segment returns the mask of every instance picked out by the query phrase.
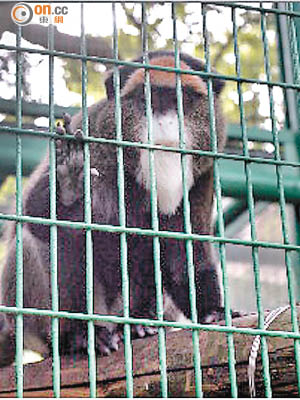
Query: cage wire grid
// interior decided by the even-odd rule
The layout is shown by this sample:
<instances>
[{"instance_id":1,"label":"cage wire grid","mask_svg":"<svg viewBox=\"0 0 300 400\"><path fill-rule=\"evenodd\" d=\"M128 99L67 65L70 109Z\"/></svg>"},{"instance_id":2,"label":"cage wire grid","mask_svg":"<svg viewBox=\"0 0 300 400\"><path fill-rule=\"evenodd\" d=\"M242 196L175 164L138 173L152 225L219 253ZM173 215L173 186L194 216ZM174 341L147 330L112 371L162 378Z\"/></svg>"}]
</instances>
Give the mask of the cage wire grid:
<instances>
[{"instance_id":1,"label":"cage wire grid","mask_svg":"<svg viewBox=\"0 0 300 400\"><path fill-rule=\"evenodd\" d=\"M228 362L232 397L238 397L238 389L235 366L234 334L261 335L262 364L266 397L272 396L267 337L282 337L294 339L296 369L299 394L300 386L299 331L296 307L296 295L292 280L292 252L300 253L299 243L293 245L289 240L283 172L282 167L299 168L299 162L281 160L280 143L275 119L273 87L297 90L298 111L300 82L298 46L294 18L300 17L300 13L295 11L291 3L284 9L258 7L242 4L226 3L226 7L230 7L234 40L235 76L217 74L211 70L210 44L207 26L207 4L200 2L203 24L205 71L189 71L180 69L180 52L177 34L176 2L171 5L175 62L175 68L150 65L148 55L147 15L145 3L141 3L143 58L143 63L123 61L118 58L118 31L115 2L112 4L113 26L113 59L87 56L84 21L84 4L81 2L81 55L58 52L54 50L53 26L49 26L48 49L44 50L21 47L22 27L17 28L16 46L0 45L0 49L16 51L16 128L6 127L0 128L5 132L16 134L16 214L0 214L0 220L16 221L16 307L0 306L0 312L16 314L16 375L17 397L23 397L23 315L50 316L51 320L53 371L53 391L55 397L60 397L59 319L66 318L86 321L88 326L88 348L90 396L96 397L97 389L94 321L106 321L124 325L124 345L127 397L133 397L134 393L132 348L130 327L133 323L158 327L159 362L161 375L161 396L168 397L168 384L165 327L177 327L192 330L196 397L203 397L199 332L203 330L226 333L228 348ZM54 57L81 60L82 100L82 129L84 136L84 222L61 221L56 219L56 140L61 138L55 131L54 96ZM50 249L52 310L44 310L23 308L23 260L22 225L27 222L50 226ZM94 315L93 310L93 251L92 230L114 233L120 236L120 259L122 279L123 317ZM57 259L57 227L68 227L74 229L84 229L86 240L86 287L87 313L70 313L59 310L58 266ZM89 146L91 142L117 145L119 221L119 226L92 224L90 185L90 163ZM199 324L197 318L193 246L194 241L208 241L218 245L222 275L225 312L225 326ZM34 136L44 136L49 137L50 219L24 216L22 212L22 137L25 133ZM187 260L191 309L191 323L184 323L164 321L163 313L162 275L160 265L160 238L171 238L185 241ZM292 332L266 330L264 326L264 312L262 302L258 248L284 249L288 286L289 301L291 308ZM127 236L132 234L151 237L153 241L153 254L156 289L156 303L157 319L136 319L129 316L129 289ZM232 326L229 283L226 267L226 243L251 247L258 315L258 329L237 327ZM214 182L217 210L217 235L199 235L192 232L186 175L186 158L189 154L212 157L214 161ZM159 226L154 159L154 151L163 150L181 154L183 188L184 232L171 232L161 231ZM151 184L151 207L152 229L131 228L126 226L123 150L125 146L148 149ZM41 54L49 56L49 132L32 131L22 128L22 56L24 52ZM87 61L106 62L113 66L114 74L116 139L112 140L89 136L87 102ZM224 218L222 204L222 188L220 178L220 163L222 159L243 161L246 180L247 201L251 231L251 240L234 239L225 237ZM176 86L180 149L154 145L153 138L150 74L151 69L176 73ZM251 167L253 163L275 166L283 237L283 243L268 243L257 239ZM185 149L184 121L181 79L182 74L199 75L207 80L211 143L211 151ZM145 69L145 111L147 120L148 140L146 144L124 141L122 137L120 79L119 68L122 65ZM268 86L270 114L275 155L273 160L250 156L248 148L248 136L242 89L243 83L256 83ZM242 135L242 155L227 154L218 152L214 110L214 98L211 81L214 77L235 82L238 95L240 123ZM241 65L236 14L238 8L259 12L261 20L261 38L263 45L264 63L266 79L253 79L241 76ZM275 82L271 80L269 47L266 32L266 16L269 12L275 15L285 15L288 21L294 77L294 83ZM65 140L74 140L73 136L66 135Z\"/></svg>"}]
</instances>

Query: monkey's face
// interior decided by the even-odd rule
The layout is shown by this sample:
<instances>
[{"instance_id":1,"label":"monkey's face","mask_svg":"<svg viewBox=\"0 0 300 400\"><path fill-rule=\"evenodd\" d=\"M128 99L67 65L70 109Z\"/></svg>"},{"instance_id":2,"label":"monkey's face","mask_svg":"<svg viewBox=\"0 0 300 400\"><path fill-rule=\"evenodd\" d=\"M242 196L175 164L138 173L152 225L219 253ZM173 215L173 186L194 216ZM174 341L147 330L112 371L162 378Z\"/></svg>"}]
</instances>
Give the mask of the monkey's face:
<instances>
[{"instance_id":1,"label":"monkey's face","mask_svg":"<svg viewBox=\"0 0 300 400\"><path fill-rule=\"evenodd\" d=\"M145 75L144 69L136 69L127 79L121 91L121 100L123 107L123 135L126 140L148 143L150 138L149 133L150 131L153 144L176 148L184 147L187 149L211 151L210 143L209 112L208 102L207 85L200 76L186 73L181 74L181 99L178 99L175 73L163 70L150 70L151 96L151 105L152 117L150 122L146 117L146 104L144 83ZM150 64L163 67L174 67L174 58L170 56L164 56L151 59ZM180 66L181 70L191 71L190 67L183 60ZM215 103L217 108L216 119L220 119L220 111L218 107L218 97L215 95ZM179 113L183 110L183 125L179 120Z\"/></svg>"},{"instance_id":2,"label":"monkey's face","mask_svg":"<svg viewBox=\"0 0 300 400\"><path fill-rule=\"evenodd\" d=\"M151 124L151 129L149 129L149 123L145 117L146 107L146 102L144 92L144 87L140 85L131 95L131 100L136 104L135 110L138 109L139 118L143 119L144 128L139 134L138 139L144 143L148 142L148 131L151 131L153 143L157 145L178 148L181 141L191 148L193 145L193 139L197 140L190 128L185 129L185 121L188 125L191 118L197 118L197 114L203 100L203 96L192 89L188 87L182 88L182 102L184 118L184 122L183 129L180 129L180 125L178 115L178 102L176 90L177 89L163 86L153 86L151 89L151 109L152 113Z\"/></svg>"}]
</instances>

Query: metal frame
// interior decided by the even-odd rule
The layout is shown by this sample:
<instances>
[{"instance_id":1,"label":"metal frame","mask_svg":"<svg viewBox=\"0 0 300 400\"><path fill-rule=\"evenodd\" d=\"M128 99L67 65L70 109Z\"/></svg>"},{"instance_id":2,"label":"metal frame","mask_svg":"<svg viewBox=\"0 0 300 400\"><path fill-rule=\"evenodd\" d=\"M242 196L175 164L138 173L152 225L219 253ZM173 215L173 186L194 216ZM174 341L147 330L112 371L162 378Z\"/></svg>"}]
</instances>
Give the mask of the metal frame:
<instances>
[{"instance_id":1,"label":"metal frame","mask_svg":"<svg viewBox=\"0 0 300 400\"><path fill-rule=\"evenodd\" d=\"M287 145L287 160L281 159L280 146L284 136L276 129L274 109L273 86L280 86L288 92L287 98L290 126L286 134L288 139L298 131L299 107L299 95L296 100L292 93L300 91L299 62L299 21L299 4L273 9L233 3L225 3L231 8L234 38L235 76L218 75L210 70L210 46L206 23L207 4L202 2L203 29L206 70L202 72L181 71L179 67L180 53L177 37L176 3L172 3L173 35L175 55L175 69L148 65L147 13L144 3L140 6L143 24L143 63L124 62L118 59L118 32L114 2L112 6L114 37L113 44L114 58L110 60L86 56L85 34L83 21L84 5L81 5L81 56L53 51L53 29L49 27L49 50L34 50L20 47L22 31L18 29L16 46L0 45L0 49L14 50L17 54L16 73L16 112L17 124L16 128L1 126L2 131L16 136L16 174L17 190L16 211L14 215L0 214L0 220L16 220L17 261L16 273L17 294L16 307L0 306L0 312L16 314L16 377L18 398L23 396L23 367L22 363L23 341L23 314L51 316L52 320L53 370L53 387L55 398L60 395L59 318L71 318L85 320L88 325L88 346L90 389L90 397L96 397L96 366L94 320L101 320L123 324L124 328L127 392L127 397L133 397L134 390L130 325L135 324L158 326L159 354L161 377L161 391L163 398L168 396L168 380L166 360L165 327L170 326L192 329L194 357L196 396L202 397L201 357L199 347L199 330L226 332L228 345L228 359L232 397L238 397L235 364L234 334L261 335L263 371L266 397L271 397L272 393L269 366L267 336L288 337L295 339L295 355L299 393L300 389L300 375L299 330L296 312L296 296L292 273L293 262L292 251L299 257L300 249L299 207L300 201L300 190L299 181L288 189L284 172L287 168L295 169L299 175L299 152L294 158L290 149L295 153L295 141ZM82 64L82 100L84 144L84 179L85 205L83 222L56 221L56 194L55 141L59 136L55 134L54 76L53 63L56 56L80 59ZM176 72L177 80L178 118L180 130L180 149L164 149L168 151L176 151L181 154L184 195L184 232L164 232L159 229L154 162L154 151L162 147L153 145L152 128L151 93L149 74L150 68ZM124 308L124 317L93 315L93 274L92 229L120 234L121 252L122 288ZM57 226L66 226L76 229L84 229L86 233L86 279L87 314L60 312L58 304L57 247ZM27 222L49 225L51 234L50 251L51 268L52 310L23 309L23 269L22 225ZM119 226L92 224L91 216L89 142L114 143L118 148ZM193 240L208 241L215 243L219 249L224 290L226 326L199 324L197 320L193 252ZM293 332L268 331L264 329L264 311L261 299L260 269L258 254L259 247L281 248L285 250ZM162 279L160 265L160 237L170 237L185 241L186 246L191 308L191 323L182 324L163 321ZM135 234L153 237L155 279L157 300L157 320L131 318L129 312L129 285L127 259L127 235ZM35 218L22 215L23 134L49 137L50 171L50 220ZM230 309L230 292L226 267L226 246L229 242L251 247L259 318L258 329L234 328L232 324ZM217 235L196 235L191 232L190 209L186 184L186 154L208 155L214 159L214 177L217 208ZM148 148L151 180L151 201L152 229L145 230L127 227L124 196L123 146L132 146ZM86 101L87 71L86 64L88 60L110 63L114 68L116 140L89 138ZM21 80L22 51L49 55L49 105L46 113L50 117L49 131L43 132L22 129L22 116L25 106L22 102ZM181 79L181 73L191 73L206 77L210 115L211 152L185 150ZM148 124L148 143L144 145L122 141L120 81L117 65L128 65L145 68L145 85L146 113ZM271 141L275 147L275 158L268 160L250 156L248 149L249 134L244 113L242 86L246 82L259 83L268 86L272 127ZM214 76L236 82L240 109L240 136L243 146L242 156L218 153L215 126L212 80ZM276 172L276 196L280 207L283 237L283 244L258 241L256 236L254 199L257 193L253 180L253 167L257 163L273 166ZM244 208L246 197L251 229L251 240L228 239L225 235L222 196L227 187L221 172L223 160L243 163L245 186L241 194L245 201L237 203L233 210ZM261 30L264 53L266 80L255 80L241 76L236 13L237 8L259 11L261 16ZM266 33L266 16L269 12L278 15L281 34L288 34L293 57L285 72L286 82L271 82L269 49ZM290 243L286 215L286 196L295 203L295 208L298 218L296 222L297 244ZM70 135L65 140L75 140Z\"/></svg>"}]
</instances>

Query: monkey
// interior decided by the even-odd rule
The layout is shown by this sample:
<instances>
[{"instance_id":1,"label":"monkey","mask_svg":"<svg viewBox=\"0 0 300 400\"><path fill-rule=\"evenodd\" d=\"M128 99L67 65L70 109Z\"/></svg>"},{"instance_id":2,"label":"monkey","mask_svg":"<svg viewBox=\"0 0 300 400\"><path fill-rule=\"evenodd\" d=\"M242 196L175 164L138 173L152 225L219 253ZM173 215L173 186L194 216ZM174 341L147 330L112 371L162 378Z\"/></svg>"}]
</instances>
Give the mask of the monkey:
<instances>
[{"instance_id":1,"label":"monkey","mask_svg":"<svg viewBox=\"0 0 300 400\"><path fill-rule=\"evenodd\" d=\"M151 180L149 166L149 149L123 145L126 227L135 228L140 232L127 234L127 260L130 288L130 316L138 318L156 318L156 290L154 269L153 238L142 233L152 228L151 207ZM92 138L109 139L107 143L93 141L89 143L91 174L91 201L92 223L119 227L119 202L117 164L117 147L112 141L116 139L115 98L113 86L113 73L109 72L105 81L107 98L91 106L88 115L88 131ZM75 140L69 143L64 138L57 140L56 210L58 220L84 222L83 151L82 117L81 113L71 119L66 115L63 128L58 127L58 134L74 134ZM57 226L57 250L59 301L59 310L74 312L86 312L86 287L85 280L86 252L85 229ZM120 265L120 234L94 229L92 233L93 249L94 313L102 315L123 315L121 270ZM24 307L51 310L50 257L50 229L48 225L25 222L23 229ZM180 57L180 68L188 73L181 74L184 116L185 149L211 151L208 93L206 80L192 72L205 70L205 65L202 61L182 53ZM154 150L155 181L157 193L159 231L185 232L183 197L183 182L180 151ZM165 305L172 303L170 319L191 318L186 244L184 240L164 236L159 238L160 258ZM153 145L180 148L179 125L177 116L176 73L150 69ZM186 154L186 185L189 199L192 234L212 235L213 175L213 158L206 155ZM193 260L195 271L196 303L199 322L206 323L224 318L219 272L209 241L193 240ZM147 120L145 114L144 69L120 65L121 126L122 138L128 143L147 143ZM50 218L49 203L49 160L47 156L32 174L24 194L24 214L35 217ZM46 358L51 352L51 318L24 315L24 347L40 352ZM9 242L7 256L1 271L1 304L15 306L15 262L16 254L14 226L6 231ZM69 319L60 319L60 353L87 351L86 323ZM14 315L1 313L0 318L0 367L13 361L15 348ZM105 355L117 349L122 338L115 324L96 321L95 326L95 344L97 352ZM226 139L225 121L221 109L220 94L224 85L220 79L212 78L218 151L223 151ZM174 52L158 51L149 53L149 64L174 68ZM156 333L154 329L136 324L134 333L139 337ZM141 62L141 56L133 61Z\"/></svg>"}]
</instances>

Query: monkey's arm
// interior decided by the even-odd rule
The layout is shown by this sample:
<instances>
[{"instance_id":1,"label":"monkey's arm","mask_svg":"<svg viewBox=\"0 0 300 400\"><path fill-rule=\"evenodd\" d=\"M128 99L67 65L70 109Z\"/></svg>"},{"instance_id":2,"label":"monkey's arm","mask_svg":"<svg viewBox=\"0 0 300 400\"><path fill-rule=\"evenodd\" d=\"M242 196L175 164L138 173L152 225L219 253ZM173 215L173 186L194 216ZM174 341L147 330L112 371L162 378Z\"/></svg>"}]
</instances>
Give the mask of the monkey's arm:
<instances>
[{"instance_id":1,"label":"monkey's arm","mask_svg":"<svg viewBox=\"0 0 300 400\"><path fill-rule=\"evenodd\" d=\"M78 200L83 201L84 193L84 157L83 140L84 136L82 130L82 110L72 118L68 114L64 114L62 127L58 122L57 133L62 135L62 139L56 142L57 180L59 201L65 206L70 206ZM89 135L96 136L98 131L96 123L98 116L107 103L105 99L88 108ZM99 177L101 172L95 166L91 165L90 173L93 178ZM63 137L65 134L74 136L74 140L69 140ZM90 143L90 150L92 146Z\"/></svg>"},{"instance_id":2,"label":"monkey's arm","mask_svg":"<svg viewBox=\"0 0 300 400\"><path fill-rule=\"evenodd\" d=\"M71 126L71 118L68 114L64 114L64 122L62 127L59 122L57 125L57 133L62 134L62 139L56 141L56 154L57 176L57 189L59 201L65 206L70 206L78 200L82 200L83 196L83 169L84 165L83 142L83 135L80 129L73 130ZM73 135L75 140L69 140L63 137L67 134Z\"/></svg>"},{"instance_id":3,"label":"monkey's arm","mask_svg":"<svg viewBox=\"0 0 300 400\"><path fill-rule=\"evenodd\" d=\"M202 242L198 241L194 241L193 246L195 273L197 306L199 319L205 322L209 322L208 318L212 318L211 316L217 320L223 318L220 314L222 305L221 282L219 274L219 267L213 252L212 244L207 241ZM205 235L212 235L212 219L213 197L213 168L210 168L196 183L190 194L191 215L192 229L193 233Z\"/></svg>"},{"instance_id":4,"label":"monkey's arm","mask_svg":"<svg viewBox=\"0 0 300 400\"><path fill-rule=\"evenodd\" d=\"M209 115L208 106L208 99L204 99L201 108L194 110L190 118L185 118L186 130L189 130L199 137L199 141L196 146L193 146L193 150L198 150L211 152L213 151L212 138L213 133L211 129L207 115ZM226 141L226 126L224 118L220 108L217 95L215 95L214 113L215 117L215 127L214 132L216 136L217 151L223 153ZM201 154L193 156L193 167L195 180L204 175L208 172L213 170L214 157L211 155L199 155ZM207 117L205 118L202 117L202 112Z\"/></svg>"},{"instance_id":5,"label":"monkey's arm","mask_svg":"<svg viewBox=\"0 0 300 400\"><path fill-rule=\"evenodd\" d=\"M222 305L219 276L216 263L213 254L211 243L202 241L193 240L193 262L195 273L196 295L198 317L198 321L205 322L207 317L219 311ZM189 290L188 263L187 256L186 244L183 240L168 239L163 241L163 253L164 277L167 290L177 307L189 318L191 317ZM191 210L190 214L191 216L192 232L201 235L207 235L211 234L211 213L213 198L213 170L211 168L196 181L189 194ZM183 207L181 207L174 216L170 217L169 221L162 229L167 230L184 231L183 214Z\"/></svg>"},{"instance_id":6,"label":"monkey's arm","mask_svg":"<svg viewBox=\"0 0 300 400\"><path fill-rule=\"evenodd\" d=\"M217 258L214 253L212 244L207 241L202 242L198 241L194 241L194 258L198 315L199 319L204 323L208 323L225 319L225 310L223 306L223 297L221 273L220 267ZM194 190L190 193L191 217L193 229L193 233L208 235L212 235L212 230L213 222L212 218L213 198L213 168L211 168L204 177L204 181L200 179L196 184ZM240 312L233 309L231 313L233 318L241 316Z\"/></svg>"},{"instance_id":7,"label":"monkey's arm","mask_svg":"<svg viewBox=\"0 0 300 400\"><path fill-rule=\"evenodd\" d=\"M75 140L73 141L62 139L56 141L56 167L57 175L56 198L57 218L75 221L82 221L83 215L83 208L82 204L83 198L83 158L82 137L79 131L76 131ZM49 178L49 155L41 163L31 176L25 192L24 211L26 215L49 219L50 217L50 201ZM49 226L41 224L29 224L30 231L37 237L44 242L49 242ZM67 134L73 134L70 129L70 117L65 114L64 121L64 127L58 125L57 132L62 135Z\"/></svg>"}]
</instances>

